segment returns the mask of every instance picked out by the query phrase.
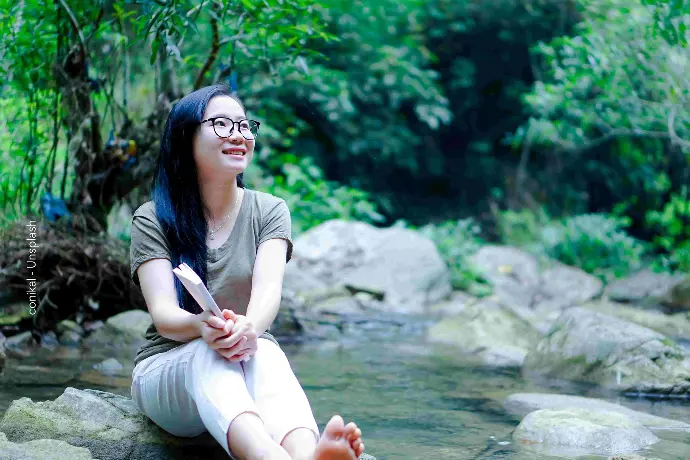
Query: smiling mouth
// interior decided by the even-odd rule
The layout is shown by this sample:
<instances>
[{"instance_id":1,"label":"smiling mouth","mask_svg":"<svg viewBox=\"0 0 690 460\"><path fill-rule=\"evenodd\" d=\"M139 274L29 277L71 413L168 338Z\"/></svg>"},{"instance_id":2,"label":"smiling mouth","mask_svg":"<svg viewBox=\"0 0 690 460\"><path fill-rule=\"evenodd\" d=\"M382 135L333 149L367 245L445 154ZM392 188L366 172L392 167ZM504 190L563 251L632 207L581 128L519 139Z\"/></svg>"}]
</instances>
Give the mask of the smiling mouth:
<instances>
[{"instance_id":1,"label":"smiling mouth","mask_svg":"<svg viewBox=\"0 0 690 460\"><path fill-rule=\"evenodd\" d=\"M237 150L226 150L222 152L225 155L232 155L239 156L243 156L247 153L245 151Z\"/></svg>"}]
</instances>

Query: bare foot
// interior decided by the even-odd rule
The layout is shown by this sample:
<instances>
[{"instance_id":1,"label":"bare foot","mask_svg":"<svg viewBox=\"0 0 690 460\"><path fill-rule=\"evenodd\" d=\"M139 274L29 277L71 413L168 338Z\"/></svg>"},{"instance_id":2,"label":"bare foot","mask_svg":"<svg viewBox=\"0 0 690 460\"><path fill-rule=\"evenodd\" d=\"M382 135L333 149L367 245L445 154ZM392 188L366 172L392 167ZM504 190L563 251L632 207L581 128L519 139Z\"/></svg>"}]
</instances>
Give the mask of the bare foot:
<instances>
[{"instance_id":1,"label":"bare foot","mask_svg":"<svg viewBox=\"0 0 690 460\"><path fill-rule=\"evenodd\" d=\"M353 422L345 426L342 417L336 415L331 418L326 427L316 447L314 455L314 460L356 460L364 450L364 446L361 440L361 432Z\"/></svg>"}]
</instances>

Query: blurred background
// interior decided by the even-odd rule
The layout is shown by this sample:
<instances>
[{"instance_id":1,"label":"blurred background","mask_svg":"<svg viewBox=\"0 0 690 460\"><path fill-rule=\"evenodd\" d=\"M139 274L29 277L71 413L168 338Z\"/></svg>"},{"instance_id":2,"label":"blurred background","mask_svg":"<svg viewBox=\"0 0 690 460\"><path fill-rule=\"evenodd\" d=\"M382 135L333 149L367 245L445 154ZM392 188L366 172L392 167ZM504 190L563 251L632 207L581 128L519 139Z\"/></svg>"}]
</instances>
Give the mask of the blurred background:
<instances>
[{"instance_id":1,"label":"blurred background","mask_svg":"<svg viewBox=\"0 0 690 460\"><path fill-rule=\"evenodd\" d=\"M688 399L667 397L690 394L690 365L686 357L690 335L690 30L690 5L684 0L129 0L0 0L0 369L0 414L19 398L55 399L68 387L98 389L128 397L133 355L149 320L140 290L129 279L129 236L132 213L147 200L162 128L173 103L193 89L222 81L231 87L261 126L254 159L245 176L248 187L284 198L291 209L296 258L286 274L284 304L276 328L322 424L336 410L362 422L367 450L381 458L547 458L564 453L526 451L510 437L525 413L507 408L506 397L520 391L590 396L690 424ZM670 367L653 383L631 364L614 379L603 348L629 355L635 347L601 346L596 352L564 350L556 358L544 351L559 329L576 343L634 337L658 342ZM672 435L655 444L657 457L678 458L690 448L687 435ZM7 414L0 427L12 443L29 440L20 423ZM30 253L28 220L36 221L39 252ZM36 304L29 308L28 278L36 278ZM623 452L579 448L596 457ZM619 400L621 392L656 397ZM646 360L659 364L658 351L643 352ZM590 337L593 323L605 332ZM607 363L599 374L591 363Z\"/></svg>"}]
</instances>

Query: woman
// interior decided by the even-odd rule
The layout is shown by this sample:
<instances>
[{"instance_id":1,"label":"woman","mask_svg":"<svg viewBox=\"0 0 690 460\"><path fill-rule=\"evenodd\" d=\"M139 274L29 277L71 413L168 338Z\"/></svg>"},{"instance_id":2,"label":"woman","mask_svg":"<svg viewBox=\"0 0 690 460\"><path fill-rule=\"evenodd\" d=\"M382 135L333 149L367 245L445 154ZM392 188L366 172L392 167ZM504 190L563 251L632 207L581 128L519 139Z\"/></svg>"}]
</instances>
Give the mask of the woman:
<instances>
[{"instance_id":1,"label":"woman","mask_svg":"<svg viewBox=\"0 0 690 460\"><path fill-rule=\"evenodd\" d=\"M364 450L360 431L353 422L345 426L341 416L331 418L321 437L308 401L287 360L274 338L267 331L278 311L285 267L292 254L290 215L285 201L275 196L245 188L241 176L252 160L259 123L248 119L243 105L222 85L199 89L176 102L167 119L153 182L152 200L139 207L133 216L130 254L132 280L140 285L153 321L146 335L148 342L136 353L131 393L140 410L159 426L174 435L192 437L208 431L232 457L244 459L356 459ZM185 261L199 275L222 310L224 320L202 310L173 275L172 268Z\"/></svg>"}]
</instances>

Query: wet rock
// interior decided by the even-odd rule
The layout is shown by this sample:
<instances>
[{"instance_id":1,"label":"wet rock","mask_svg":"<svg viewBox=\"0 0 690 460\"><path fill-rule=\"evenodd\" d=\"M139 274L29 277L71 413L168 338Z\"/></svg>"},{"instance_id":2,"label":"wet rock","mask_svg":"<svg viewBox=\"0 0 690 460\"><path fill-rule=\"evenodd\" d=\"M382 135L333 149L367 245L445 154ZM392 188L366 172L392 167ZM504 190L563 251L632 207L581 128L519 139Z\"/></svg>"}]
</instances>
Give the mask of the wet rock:
<instances>
[{"instance_id":1,"label":"wet rock","mask_svg":"<svg viewBox=\"0 0 690 460\"><path fill-rule=\"evenodd\" d=\"M619 318L651 329L673 339L690 340L690 312L677 313L669 315L655 310L650 310L605 300L601 300L585 303L582 307L601 313Z\"/></svg>"},{"instance_id":2,"label":"wet rock","mask_svg":"<svg viewBox=\"0 0 690 460\"><path fill-rule=\"evenodd\" d=\"M435 304L451 294L450 275L433 242L413 230L398 228L380 229L364 223L338 220L331 220L310 230L295 240L291 272L284 282L284 289L299 292L309 288L307 283L325 285L329 287L346 287L354 292L362 291L380 295L386 304L401 312L422 313L425 306ZM295 274L295 270L302 271L302 275Z\"/></svg>"},{"instance_id":3,"label":"wet rock","mask_svg":"<svg viewBox=\"0 0 690 460\"><path fill-rule=\"evenodd\" d=\"M602 411L619 413L632 420L637 422L650 429L674 430L690 432L690 424L664 418L633 410L623 406L599 399L568 395L539 393L517 393L509 396L503 405L507 411L518 416L524 416L529 413L540 409L565 410L573 408L591 411Z\"/></svg>"},{"instance_id":4,"label":"wet rock","mask_svg":"<svg viewBox=\"0 0 690 460\"><path fill-rule=\"evenodd\" d=\"M668 338L650 329L610 316L577 307L564 311L550 332L527 355L523 367L524 374L590 382L621 391L672 396L690 394L690 362L681 348Z\"/></svg>"},{"instance_id":5,"label":"wet rock","mask_svg":"<svg viewBox=\"0 0 690 460\"><path fill-rule=\"evenodd\" d=\"M110 393L93 390L79 390L69 387L55 401L35 402L28 398L22 398L13 402L6 412L0 424L0 431L4 432L9 440L15 443L24 443L43 438L67 442L74 446L87 448L93 457L102 460L147 459L176 460L227 459L227 453L207 432L192 438L175 437L162 430L141 413L131 399Z\"/></svg>"},{"instance_id":6,"label":"wet rock","mask_svg":"<svg viewBox=\"0 0 690 460\"><path fill-rule=\"evenodd\" d=\"M429 330L429 341L453 345L466 353L479 356L485 364L499 366L514 366L519 367L523 362L528 351L540 339L540 335L532 325L519 317L513 312L490 300L486 300L471 304L467 304L461 312L440 321Z\"/></svg>"},{"instance_id":7,"label":"wet rock","mask_svg":"<svg viewBox=\"0 0 690 460\"><path fill-rule=\"evenodd\" d=\"M573 408L565 410L557 410L543 409L532 412L525 417L513 433L513 439L524 444L535 444L541 449L554 455L578 455L586 454L605 455L632 452L656 443L659 439L645 427L622 414L616 412L594 411Z\"/></svg>"},{"instance_id":8,"label":"wet rock","mask_svg":"<svg viewBox=\"0 0 690 460\"><path fill-rule=\"evenodd\" d=\"M0 459L15 460L94 460L88 449L80 447L73 446L63 441L44 439L35 440L24 443L15 443L8 441L7 437L4 433L0 432Z\"/></svg>"}]
</instances>

